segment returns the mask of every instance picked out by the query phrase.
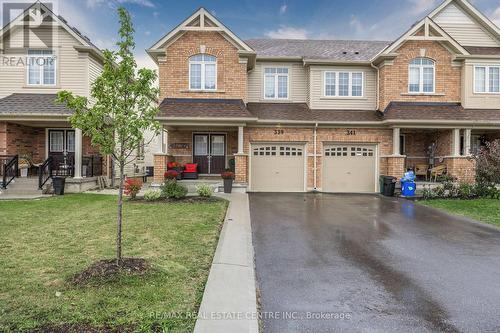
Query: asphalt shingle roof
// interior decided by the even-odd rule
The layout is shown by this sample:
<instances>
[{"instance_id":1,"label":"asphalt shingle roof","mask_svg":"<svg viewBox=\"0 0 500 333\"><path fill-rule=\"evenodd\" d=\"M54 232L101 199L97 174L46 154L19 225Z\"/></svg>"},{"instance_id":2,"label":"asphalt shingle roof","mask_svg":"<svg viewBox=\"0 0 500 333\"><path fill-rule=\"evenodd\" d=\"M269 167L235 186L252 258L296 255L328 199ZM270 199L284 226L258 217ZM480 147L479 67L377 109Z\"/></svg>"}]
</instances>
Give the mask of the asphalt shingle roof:
<instances>
[{"instance_id":1,"label":"asphalt shingle roof","mask_svg":"<svg viewBox=\"0 0 500 333\"><path fill-rule=\"evenodd\" d=\"M240 99L199 99L177 98L165 98L160 105L160 111L158 115L160 117L176 118L189 117L208 118L206 117L223 118L255 118L246 108L244 102Z\"/></svg>"},{"instance_id":2,"label":"asphalt shingle roof","mask_svg":"<svg viewBox=\"0 0 500 333\"><path fill-rule=\"evenodd\" d=\"M251 39L244 41L256 51L258 57L303 57L307 59L325 59L339 61L369 61L392 42L385 41L368 41L346 40L310 40L288 39Z\"/></svg>"},{"instance_id":3,"label":"asphalt shingle roof","mask_svg":"<svg viewBox=\"0 0 500 333\"><path fill-rule=\"evenodd\" d=\"M30 115L44 114L51 115L70 115L74 113L65 106L55 102L57 95L55 94L43 94L21 93L14 93L0 100L0 114Z\"/></svg>"},{"instance_id":4,"label":"asphalt shingle roof","mask_svg":"<svg viewBox=\"0 0 500 333\"><path fill-rule=\"evenodd\" d=\"M500 120L500 110L496 109L464 109L460 103L441 103L397 102L391 102L384 112L384 119L391 120L428 120L471 121L477 121Z\"/></svg>"},{"instance_id":5,"label":"asphalt shingle roof","mask_svg":"<svg viewBox=\"0 0 500 333\"><path fill-rule=\"evenodd\" d=\"M500 55L500 47L480 47L468 46L463 47L470 53L474 55Z\"/></svg>"}]
</instances>

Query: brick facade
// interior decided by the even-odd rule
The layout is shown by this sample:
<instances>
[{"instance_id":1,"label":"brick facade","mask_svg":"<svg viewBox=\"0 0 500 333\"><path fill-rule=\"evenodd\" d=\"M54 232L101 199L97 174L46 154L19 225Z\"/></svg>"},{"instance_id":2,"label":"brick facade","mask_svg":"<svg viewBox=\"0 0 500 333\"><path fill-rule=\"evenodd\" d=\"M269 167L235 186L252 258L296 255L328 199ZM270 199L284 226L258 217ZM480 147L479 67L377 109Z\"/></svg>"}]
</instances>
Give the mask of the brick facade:
<instances>
[{"instance_id":1,"label":"brick facade","mask_svg":"<svg viewBox=\"0 0 500 333\"><path fill-rule=\"evenodd\" d=\"M447 173L452 176L456 178L458 182L473 183L475 182L475 162L473 159L466 157L455 157L453 158L448 158L444 161L447 167Z\"/></svg>"},{"instance_id":2,"label":"brick facade","mask_svg":"<svg viewBox=\"0 0 500 333\"><path fill-rule=\"evenodd\" d=\"M380 109L384 110L387 105L392 101L434 102L461 102L461 67L452 65L453 55L438 42L426 41L406 41L396 52L398 55L391 64L386 64L380 68ZM408 94L408 69L409 63L412 59L423 56L429 58L435 61L435 94Z\"/></svg>"},{"instance_id":3,"label":"brick facade","mask_svg":"<svg viewBox=\"0 0 500 333\"><path fill-rule=\"evenodd\" d=\"M245 62L241 62L236 47L227 40L218 32L198 32L192 31L184 34L177 40L167 47L166 52L167 54L165 59L160 59L159 70L160 98L163 99L167 97L176 98L211 98L242 99L246 101L247 97L247 66ZM201 53L206 53L217 57L217 90L213 92L197 92L189 91L189 57Z\"/></svg>"}]
</instances>

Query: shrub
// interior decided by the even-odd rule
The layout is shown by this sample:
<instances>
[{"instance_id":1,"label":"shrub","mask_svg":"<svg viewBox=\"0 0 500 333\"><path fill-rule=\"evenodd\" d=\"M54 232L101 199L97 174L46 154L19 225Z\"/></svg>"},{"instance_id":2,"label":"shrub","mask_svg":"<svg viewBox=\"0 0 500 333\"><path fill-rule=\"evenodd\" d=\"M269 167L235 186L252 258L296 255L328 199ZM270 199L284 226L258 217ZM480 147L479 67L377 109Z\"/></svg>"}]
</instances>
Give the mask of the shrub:
<instances>
[{"instance_id":1,"label":"shrub","mask_svg":"<svg viewBox=\"0 0 500 333\"><path fill-rule=\"evenodd\" d=\"M180 184L179 184L174 180L171 179L166 181L162 187L161 192L162 190L162 195L167 198L180 199L187 197L188 189L184 186Z\"/></svg>"},{"instance_id":2,"label":"shrub","mask_svg":"<svg viewBox=\"0 0 500 333\"><path fill-rule=\"evenodd\" d=\"M175 180L177 178L178 174L178 172L174 170L169 170L164 173L164 179L167 180Z\"/></svg>"},{"instance_id":3,"label":"shrub","mask_svg":"<svg viewBox=\"0 0 500 333\"><path fill-rule=\"evenodd\" d=\"M138 179L132 178L130 178L125 181L124 192L125 195L130 196L131 199L135 199L137 194L141 190L142 186L142 182Z\"/></svg>"},{"instance_id":4,"label":"shrub","mask_svg":"<svg viewBox=\"0 0 500 333\"><path fill-rule=\"evenodd\" d=\"M441 198L445 197L446 192L443 186L440 185L432 189L432 192L433 198Z\"/></svg>"},{"instance_id":5,"label":"shrub","mask_svg":"<svg viewBox=\"0 0 500 333\"><path fill-rule=\"evenodd\" d=\"M495 140L491 142L486 142L485 146L483 147L473 156L476 163L476 179L477 183L492 183L496 184L500 183L500 140Z\"/></svg>"},{"instance_id":6,"label":"shrub","mask_svg":"<svg viewBox=\"0 0 500 333\"><path fill-rule=\"evenodd\" d=\"M160 199L162 194L161 190L155 189L148 189L144 194L144 199L147 201L155 201Z\"/></svg>"},{"instance_id":7,"label":"shrub","mask_svg":"<svg viewBox=\"0 0 500 333\"><path fill-rule=\"evenodd\" d=\"M210 185L206 184L201 184L196 187L197 192L200 197L211 197L213 193L213 189Z\"/></svg>"},{"instance_id":8,"label":"shrub","mask_svg":"<svg viewBox=\"0 0 500 333\"><path fill-rule=\"evenodd\" d=\"M460 183L457 188L457 194L458 198L466 200L469 199L476 197L475 188L475 186L471 184L464 183Z\"/></svg>"}]
</instances>

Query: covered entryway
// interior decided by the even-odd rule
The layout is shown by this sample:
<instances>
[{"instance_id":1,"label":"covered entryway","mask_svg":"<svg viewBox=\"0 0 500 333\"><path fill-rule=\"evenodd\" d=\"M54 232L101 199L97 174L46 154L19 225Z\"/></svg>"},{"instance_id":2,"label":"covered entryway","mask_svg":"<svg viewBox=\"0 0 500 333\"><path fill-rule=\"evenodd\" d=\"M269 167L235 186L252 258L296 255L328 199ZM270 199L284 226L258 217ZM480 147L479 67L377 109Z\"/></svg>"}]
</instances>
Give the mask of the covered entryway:
<instances>
[{"instance_id":1,"label":"covered entryway","mask_svg":"<svg viewBox=\"0 0 500 333\"><path fill-rule=\"evenodd\" d=\"M325 146L323 155L322 186L323 192L352 193L372 193L376 191L376 145L350 144L333 144Z\"/></svg>"},{"instance_id":2,"label":"covered entryway","mask_svg":"<svg viewBox=\"0 0 500 333\"><path fill-rule=\"evenodd\" d=\"M198 164L198 172L201 174L219 174L224 171L226 164L226 134L220 133L198 133L193 135L193 162Z\"/></svg>"},{"instance_id":3,"label":"covered entryway","mask_svg":"<svg viewBox=\"0 0 500 333\"><path fill-rule=\"evenodd\" d=\"M251 144L250 171L250 190L260 192L301 192L305 191L304 181L305 183L305 148L303 144L287 144L274 143L270 144Z\"/></svg>"}]
</instances>

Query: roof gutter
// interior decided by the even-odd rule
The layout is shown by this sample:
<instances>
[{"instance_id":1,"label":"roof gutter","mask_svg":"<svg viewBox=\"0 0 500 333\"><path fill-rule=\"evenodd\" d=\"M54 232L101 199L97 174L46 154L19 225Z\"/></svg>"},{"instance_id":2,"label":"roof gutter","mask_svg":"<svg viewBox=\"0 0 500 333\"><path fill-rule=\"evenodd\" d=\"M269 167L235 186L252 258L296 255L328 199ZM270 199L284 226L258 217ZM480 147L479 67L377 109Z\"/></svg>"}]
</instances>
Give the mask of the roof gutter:
<instances>
[{"instance_id":1,"label":"roof gutter","mask_svg":"<svg viewBox=\"0 0 500 333\"><path fill-rule=\"evenodd\" d=\"M309 59L305 58L303 59L304 65L315 65L313 64L320 65L370 65L371 63L370 61L350 60L352 61L346 60L341 60L321 59Z\"/></svg>"}]
</instances>

